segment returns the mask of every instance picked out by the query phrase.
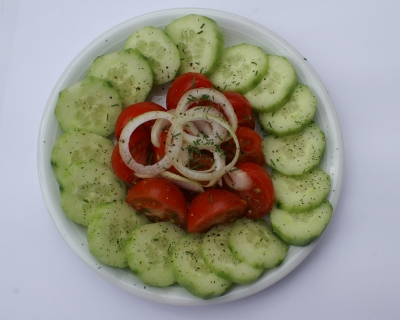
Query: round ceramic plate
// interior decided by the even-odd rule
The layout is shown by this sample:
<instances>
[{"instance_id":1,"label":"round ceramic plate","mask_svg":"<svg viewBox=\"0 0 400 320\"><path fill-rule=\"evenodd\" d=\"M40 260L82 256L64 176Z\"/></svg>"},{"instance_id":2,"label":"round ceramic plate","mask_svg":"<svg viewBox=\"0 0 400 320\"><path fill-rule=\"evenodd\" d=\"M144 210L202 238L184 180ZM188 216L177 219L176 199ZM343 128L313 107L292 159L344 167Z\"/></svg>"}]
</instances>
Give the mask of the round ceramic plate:
<instances>
[{"instance_id":1,"label":"round ceramic plate","mask_svg":"<svg viewBox=\"0 0 400 320\"><path fill-rule=\"evenodd\" d=\"M340 126L334 106L326 88L305 58L289 44L271 31L256 23L238 16L218 11L203 9L172 9L148 14L134 18L114 27L89 44L69 65L56 84L50 96L44 112L38 140L38 167L41 187L45 201L53 221L66 242L88 267L114 285L126 291L142 298L162 303L177 305L207 305L224 303L246 297L265 289L283 278L301 263L316 246L317 240L304 248L290 247L286 259L279 267L266 271L262 277L253 284L245 285L233 285L225 295L211 300L202 300L193 296L182 287L178 285L162 288L146 286L129 271L100 265L89 252L86 236L86 228L76 224L66 217L60 206L59 188L52 171L50 160L51 151L56 139L62 132L54 115L54 109L60 91L84 78L92 62L97 56L122 49L125 41L129 35L142 27L151 25L162 29L175 19L191 13L207 16L217 22L225 35L226 47L241 43L248 43L259 46L267 53L285 56L294 66L298 74L299 82L308 85L316 97L318 104L315 121L325 133L327 143L320 167L331 176L332 187L327 197L335 209L338 202L342 183L343 167L343 144ZM164 105L166 89L162 87L154 89L149 99Z\"/></svg>"}]
</instances>

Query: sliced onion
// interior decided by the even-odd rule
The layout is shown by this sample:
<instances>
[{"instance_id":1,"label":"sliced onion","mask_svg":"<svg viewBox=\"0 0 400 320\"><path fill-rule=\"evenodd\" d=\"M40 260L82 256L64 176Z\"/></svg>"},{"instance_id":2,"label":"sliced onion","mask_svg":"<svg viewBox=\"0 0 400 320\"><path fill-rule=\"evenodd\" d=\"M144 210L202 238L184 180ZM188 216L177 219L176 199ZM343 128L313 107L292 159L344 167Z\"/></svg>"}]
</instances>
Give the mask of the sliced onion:
<instances>
[{"instance_id":1,"label":"sliced onion","mask_svg":"<svg viewBox=\"0 0 400 320\"><path fill-rule=\"evenodd\" d=\"M228 186L233 189L241 191L249 190L253 187L253 182L251 178L247 173L242 170L235 167L231 170L226 173L223 177Z\"/></svg>"},{"instance_id":2,"label":"sliced onion","mask_svg":"<svg viewBox=\"0 0 400 320\"><path fill-rule=\"evenodd\" d=\"M209 122L202 120L197 120L199 121L195 121L194 124L198 130L199 131L204 134L208 135L212 134L213 129L211 124Z\"/></svg>"},{"instance_id":3,"label":"sliced onion","mask_svg":"<svg viewBox=\"0 0 400 320\"><path fill-rule=\"evenodd\" d=\"M165 118L160 118L158 119L157 119L152 127L151 134L151 141L153 145L154 146L158 148L160 147L160 137L162 132L165 128L171 124L171 121ZM172 115L175 115L175 110L166 111Z\"/></svg>"},{"instance_id":4,"label":"sliced onion","mask_svg":"<svg viewBox=\"0 0 400 320\"><path fill-rule=\"evenodd\" d=\"M211 120L210 118L206 120L200 120L194 121L194 124L203 135L208 136L208 139L215 139L215 144L219 144L224 141L229 140L230 136L227 140L227 130L218 123ZM222 113L216 109L212 107L206 107L202 106L200 107L196 107L189 110L185 113L188 115L200 112L214 115L219 117L223 120L226 120ZM188 138L185 134L185 140Z\"/></svg>"},{"instance_id":5,"label":"sliced onion","mask_svg":"<svg viewBox=\"0 0 400 320\"><path fill-rule=\"evenodd\" d=\"M183 132L184 141L193 146L196 146L203 149L211 149L212 146L219 145L223 142L230 139L228 132L225 127L220 124L222 121L227 124L226 120L221 113L217 110L213 108L205 107L197 107L191 109L184 113L179 115L180 120L185 117L195 124L202 123L208 123L206 124L212 128L207 133L203 132L199 132L197 135L193 135L186 132ZM194 120L196 115L197 114L205 114L204 120ZM217 117L218 121L214 121L215 117ZM214 116L212 118L206 115Z\"/></svg>"},{"instance_id":6,"label":"sliced onion","mask_svg":"<svg viewBox=\"0 0 400 320\"><path fill-rule=\"evenodd\" d=\"M179 160L183 166L187 166L189 162L190 156L187 144L184 142L182 145L180 156L180 158Z\"/></svg>"},{"instance_id":7,"label":"sliced onion","mask_svg":"<svg viewBox=\"0 0 400 320\"><path fill-rule=\"evenodd\" d=\"M237 126L237 118L230 103L223 94L213 89L207 89L201 88L186 95L196 94L199 99L204 99L206 94L211 102L220 104L228 118L228 123L223 114L213 107L207 107L201 106L186 110L189 104L185 105L180 100L180 110L160 111L147 112L131 120L122 131L119 141L119 150L124 163L135 172L136 176L143 178L162 176L169 179L184 188L198 192L203 192L203 185L210 186L222 182L221 178L229 172L235 164L240 154L239 142L235 133ZM143 165L136 162L132 157L129 147L130 136L138 126L150 120L156 120L151 132L151 140L154 146L160 147L160 136L165 126L170 126L167 134L166 145L166 154L158 163L151 165ZM199 171L188 168L189 158L189 146L204 150L212 151L214 162L210 169ZM236 145L236 150L234 158L230 163L226 164L224 155L220 145L223 141L233 138ZM165 171L173 165L184 177ZM205 134L199 133L204 130Z\"/></svg>"},{"instance_id":8,"label":"sliced onion","mask_svg":"<svg viewBox=\"0 0 400 320\"><path fill-rule=\"evenodd\" d=\"M148 175L142 174L135 172L134 171L134 175L137 177L142 179L153 178L159 175Z\"/></svg>"},{"instance_id":9,"label":"sliced onion","mask_svg":"<svg viewBox=\"0 0 400 320\"><path fill-rule=\"evenodd\" d=\"M166 145L166 154L174 166L181 174L190 179L198 181L212 181L208 184L211 185L211 182L215 183L227 172L233 167L237 160L240 152L239 143L234 130L226 121L214 115L199 112L188 115L183 114L176 118L174 120L168 133ZM223 163L223 161L219 161L219 168L217 168L212 172L206 172L193 170L182 165L181 161L179 161L180 155L179 157L183 144L183 124L189 121L195 121L197 120L211 120L220 124L227 130L233 139L236 145L236 152L232 161L228 164ZM209 149L218 148L214 145L210 145Z\"/></svg>"},{"instance_id":10,"label":"sliced onion","mask_svg":"<svg viewBox=\"0 0 400 320\"><path fill-rule=\"evenodd\" d=\"M170 160L166 154L160 161L155 164L151 165L144 165L140 164L133 159L129 147L129 143L130 137L134 130L141 124L151 120L160 119L166 119L171 122L174 118L174 116L168 112L158 111L151 111L138 116L129 121L122 131L119 140L119 148L120 154L125 164L135 172L135 175L140 176L153 177L157 176L161 173L170 168L172 164Z\"/></svg>"},{"instance_id":11,"label":"sliced onion","mask_svg":"<svg viewBox=\"0 0 400 320\"><path fill-rule=\"evenodd\" d=\"M227 118L229 123L235 132L237 128L237 117L231 104L224 94L212 88L195 88L187 91L183 94L180 100L177 105L176 111L176 115L179 116L186 112L189 107L192 103L200 100L206 98L208 98L204 100L210 100L211 103L216 103L220 106Z\"/></svg>"},{"instance_id":12,"label":"sliced onion","mask_svg":"<svg viewBox=\"0 0 400 320\"><path fill-rule=\"evenodd\" d=\"M196 136L200 134L200 132L195 123L191 122L187 122L184 127L185 132L186 132L191 135Z\"/></svg>"},{"instance_id":13,"label":"sliced onion","mask_svg":"<svg viewBox=\"0 0 400 320\"><path fill-rule=\"evenodd\" d=\"M202 185L196 181L191 180L187 178L173 173L168 171L166 171L161 174L161 176L173 182L180 187L184 188L185 189L199 193L205 192L204 191L204 189Z\"/></svg>"}]
</instances>

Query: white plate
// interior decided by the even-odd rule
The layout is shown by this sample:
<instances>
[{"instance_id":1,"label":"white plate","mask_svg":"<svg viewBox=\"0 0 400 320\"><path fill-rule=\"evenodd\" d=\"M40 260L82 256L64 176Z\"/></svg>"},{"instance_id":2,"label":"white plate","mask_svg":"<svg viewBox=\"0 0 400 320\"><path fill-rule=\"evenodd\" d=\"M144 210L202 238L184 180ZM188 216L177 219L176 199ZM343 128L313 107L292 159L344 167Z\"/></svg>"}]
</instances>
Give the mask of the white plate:
<instances>
[{"instance_id":1,"label":"white plate","mask_svg":"<svg viewBox=\"0 0 400 320\"><path fill-rule=\"evenodd\" d=\"M291 247L283 264L279 267L268 271L255 283L248 285L235 285L223 296L210 300L205 301L194 297L177 284L167 288L159 288L146 286L129 271L100 265L89 252L86 237L86 228L79 226L67 218L60 207L59 189L50 165L50 159L51 151L56 139L62 132L54 115L54 108L60 91L85 77L91 63L97 56L122 49L125 41L130 34L142 27L151 25L156 27L163 28L176 18L192 13L208 16L217 22L225 35L226 47L244 42L260 46L268 53L285 56L294 66L298 74L299 82L308 85L316 96L318 105L315 120L325 133L327 144L320 166L326 172L330 174L332 185L328 198L335 209L338 202L342 184L343 170L343 144L340 126L334 106L325 87L306 59L289 44L271 31L262 26L244 18L223 12L204 9L172 9L152 13L137 17L116 26L99 37L87 46L69 65L56 84L50 96L43 115L38 142L38 166L40 182L44 198L51 216L59 231L73 251L96 273L114 285L126 291L142 298L162 303L176 305L209 305L223 303L243 298L258 292L272 285L284 277L301 263L315 247L317 240L305 248ZM164 89L154 93L153 101L163 104Z\"/></svg>"}]
</instances>

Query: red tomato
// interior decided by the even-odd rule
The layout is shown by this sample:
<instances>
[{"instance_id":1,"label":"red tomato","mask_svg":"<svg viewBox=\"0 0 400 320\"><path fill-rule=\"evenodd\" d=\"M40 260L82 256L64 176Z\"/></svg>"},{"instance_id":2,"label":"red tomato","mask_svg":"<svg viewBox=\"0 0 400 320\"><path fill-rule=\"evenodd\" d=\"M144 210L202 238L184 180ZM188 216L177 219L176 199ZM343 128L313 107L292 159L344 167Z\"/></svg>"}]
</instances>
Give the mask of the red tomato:
<instances>
[{"instance_id":1,"label":"red tomato","mask_svg":"<svg viewBox=\"0 0 400 320\"><path fill-rule=\"evenodd\" d=\"M168 110L176 108L179 101L184 93L189 90L195 88L202 88L200 87L208 88L212 88L213 86L210 80L204 75L199 73L190 72L181 75L175 78L170 87L167 93L166 100L166 106Z\"/></svg>"},{"instance_id":2,"label":"red tomato","mask_svg":"<svg viewBox=\"0 0 400 320\"><path fill-rule=\"evenodd\" d=\"M136 176L134 175L134 171L127 167L119 153L119 148L118 143L114 148L112 155L111 162L114 173L121 179L131 184L133 184L137 182Z\"/></svg>"},{"instance_id":3,"label":"red tomato","mask_svg":"<svg viewBox=\"0 0 400 320\"><path fill-rule=\"evenodd\" d=\"M262 148L262 139L257 132L247 127L239 126L237 129L236 134L239 141L240 148L241 150L241 154L238 159L237 163L249 162L253 162L261 166L264 164L264 156ZM236 148L233 139L231 139L221 145L221 147L224 151L226 155L227 162L230 162L234 156Z\"/></svg>"},{"instance_id":4,"label":"red tomato","mask_svg":"<svg viewBox=\"0 0 400 320\"><path fill-rule=\"evenodd\" d=\"M147 165L150 161L152 157L152 146L150 134L150 130L145 129L134 132L131 136L130 142L131 146L131 154L133 159L140 164ZM120 154L118 144L114 148L111 161L113 169L116 175L121 179L127 182L133 184L140 180L134 175L134 171L127 166L124 162Z\"/></svg>"},{"instance_id":5,"label":"red tomato","mask_svg":"<svg viewBox=\"0 0 400 320\"><path fill-rule=\"evenodd\" d=\"M214 225L233 221L244 215L247 209L247 205L246 202L228 190L220 189L209 189L200 194L195 197L190 205L187 218L188 230L189 233L206 232Z\"/></svg>"},{"instance_id":6,"label":"red tomato","mask_svg":"<svg viewBox=\"0 0 400 320\"><path fill-rule=\"evenodd\" d=\"M164 157L166 153L165 151L166 141L168 130L168 128L167 128L161 132L160 139L160 147L157 147L153 146L153 155L154 153L153 163L157 163L158 162ZM181 175L179 172L175 167L172 166L167 170L175 174L180 175Z\"/></svg>"},{"instance_id":7,"label":"red tomato","mask_svg":"<svg viewBox=\"0 0 400 320\"><path fill-rule=\"evenodd\" d=\"M269 174L263 167L251 162L237 164L237 167L247 173L251 178L253 182L253 186L250 190L244 191L232 190L232 192L239 196L239 197L247 202L248 209L245 215L248 218L252 219L256 219L260 218L269 213L274 203L274 189L272 181Z\"/></svg>"},{"instance_id":8,"label":"red tomato","mask_svg":"<svg viewBox=\"0 0 400 320\"><path fill-rule=\"evenodd\" d=\"M130 204L137 210L141 212L154 222L161 221L169 221L181 227L186 227L187 205L186 200L181 190L171 181L161 178L148 178L140 181L129 189L127 194L126 201Z\"/></svg>"},{"instance_id":9,"label":"red tomato","mask_svg":"<svg viewBox=\"0 0 400 320\"><path fill-rule=\"evenodd\" d=\"M229 100L231 104L237 117L239 126L244 126L254 130L255 128L255 122L252 111L251 106L248 100L242 95L236 92L224 92L225 97Z\"/></svg>"},{"instance_id":10,"label":"red tomato","mask_svg":"<svg viewBox=\"0 0 400 320\"><path fill-rule=\"evenodd\" d=\"M123 109L116 122L115 133L116 139L118 140L123 129L130 120L144 113L151 111L166 111L162 106L152 102L141 102L139 103L133 104ZM152 120L150 126L145 124L137 128L135 131L149 129L154 122Z\"/></svg>"}]
</instances>

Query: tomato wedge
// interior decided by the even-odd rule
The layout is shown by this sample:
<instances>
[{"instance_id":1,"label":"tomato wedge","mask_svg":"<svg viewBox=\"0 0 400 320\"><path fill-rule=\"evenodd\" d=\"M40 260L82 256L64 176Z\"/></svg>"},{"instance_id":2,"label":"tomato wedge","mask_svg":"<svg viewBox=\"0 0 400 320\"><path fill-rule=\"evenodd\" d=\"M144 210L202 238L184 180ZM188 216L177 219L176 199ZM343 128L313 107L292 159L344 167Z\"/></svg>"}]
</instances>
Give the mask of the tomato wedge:
<instances>
[{"instance_id":1,"label":"tomato wedge","mask_svg":"<svg viewBox=\"0 0 400 320\"><path fill-rule=\"evenodd\" d=\"M253 115L251 106L248 100L242 95L236 92L224 92L225 97L228 99L232 106L237 117L239 126L244 126L254 130L255 128L255 121Z\"/></svg>"},{"instance_id":2,"label":"tomato wedge","mask_svg":"<svg viewBox=\"0 0 400 320\"><path fill-rule=\"evenodd\" d=\"M148 178L140 181L129 189L127 194L126 201L130 204L137 210L141 212L154 222L163 221L169 221L181 227L186 227L187 207L187 202L181 190L172 182L166 179L160 178Z\"/></svg>"},{"instance_id":3,"label":"tomato wedge","mask_svg":"<svg viewBox=\"0 0 400 320\"><path fill-rule=\"evenodd\" d=\"M209 189L195 197L192 201L189 208L187 219L188 233L207 232L214 225L233 221L239 218L245 214L247 210L247 205L245 201L230 191L222 189Z\"/></svg>"},{"instance_id":4,"label":"tomato wedge","mask_svg":"<svg viewBox=\"0 0 400 320\"><path fill-rule=\"evenodd\" d=\"M126 165L120 155L119 150L118 143L114 148L111 159L111 162L114 173L122 180L131 184L135 184L139 179L134 175L134 171L128 167Z\"/></svg>"},{"instance_id":5,"label":"tomato wedge","mask_svg":"<svg viewBox=\"0 0 400 320\"><path fill-rule=\"evenodd\" d=\"M181 75L175 78L170 87L167 93L166 100L166 106L168 110L172 109L176 109L178 103L181 98L185 92L191 89L196 88L212 88L213 86L210 80L204 75L199 73L190 72Z\"/></svg>"},{"instance_id":6,"label":"tomato wedge","mask_svg":"<svg viewBox=\"0 0 400 320\"><path fill-rule=\"evenodd\" d=\"M247 173L253 181L253 185L251 189L244 191L232 190L233 193L237 195L242 199L247 202L248 208L245 216L250 219L257 219L262 217L269 213L274 203L274 189L271 177L265 169L261 166L255 163L249 162L237 164L237 167Z\"/></svg>"},{"instance_id":7,"label":"tomato wedge","mask_svg":"<svg viewBox=\"0 0 400 320\"><path fill-rule=\"evenodd\" d=\"M241 153L237 162L238 163L249 162L253 162L261 166L264 164L264 156L262 148L262 139L257 132L247 127L239 126L237 129L236 134L239 142ZM225 151L227 161L230 162L234 156L236 148L235 142L231 139L221 145L221 148Z\"/></svg>"},{"instance_id":8,"label":"tomato wedge","mask_svg":"<svg viewBox=\"0 0 400 320\"><path fill-rule=\"evenodd\" d=\"M130 141L130 151L133 159L137 162L143 165L147 165L151 160L153 156L152 153L153 153L150 132L150 131L144 128L140 130L135 130L131 136ZM134 171L127 166L124 162L120 154L118 143L114 148L112 155L111 161L112 167L116 175L121 179L131 184L137 183L140 179L134 175Z\"/></svg>"}]
</instances>

